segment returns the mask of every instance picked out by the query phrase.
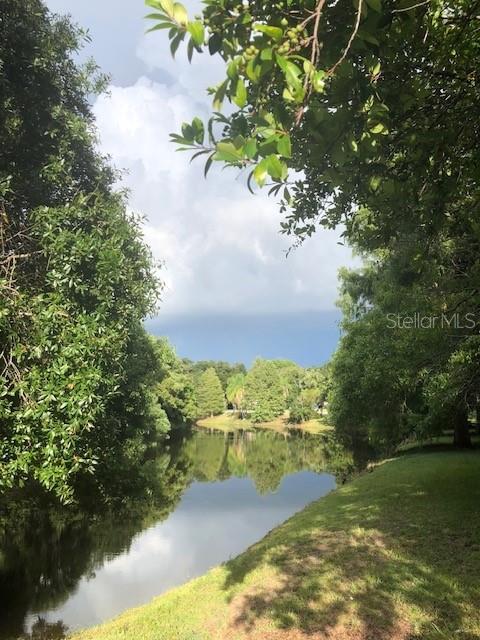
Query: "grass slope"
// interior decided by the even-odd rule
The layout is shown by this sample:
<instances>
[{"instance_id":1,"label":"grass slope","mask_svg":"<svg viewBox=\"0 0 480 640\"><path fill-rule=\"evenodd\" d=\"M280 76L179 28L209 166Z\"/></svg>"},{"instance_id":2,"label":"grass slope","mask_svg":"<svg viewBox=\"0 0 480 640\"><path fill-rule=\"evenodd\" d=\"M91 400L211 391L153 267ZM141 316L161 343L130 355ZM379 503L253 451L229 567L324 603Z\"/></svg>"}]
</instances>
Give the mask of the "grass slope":
<instances>
[{"instance_id":1,"label":"grass slope","mask_svg":"<svg viewBox=\"0 0 480 640\"><path fill-rule=\"evenodd\" d=\"M196 424L200 427L227 432L233 432L239 430L267 429L282 432L286 432L291 429L297 429L314 434L322 433L327 431L331 431L332 427L326 424L325 420L321 418L310 420L297 425L288 422L288 415L281 416L272 421L263 423L252 423L248 418L242 419L235 414L231 413L225 413L223 414L199 420Z\"/></svg>"},{"instance_id":2,"label":"grass slope","mask_svg":"<svg viewBox=\"0 0 480 640\"><path fill-rule=\"evenodd\" d=\"M113 621L75 636L76 640L245 640L324 639L333 640L474 640L480 637L480 452L441 452L407 455L383 464L306 508L235 559L137 609L130 610Z\"/></svg>"}]
</instances>

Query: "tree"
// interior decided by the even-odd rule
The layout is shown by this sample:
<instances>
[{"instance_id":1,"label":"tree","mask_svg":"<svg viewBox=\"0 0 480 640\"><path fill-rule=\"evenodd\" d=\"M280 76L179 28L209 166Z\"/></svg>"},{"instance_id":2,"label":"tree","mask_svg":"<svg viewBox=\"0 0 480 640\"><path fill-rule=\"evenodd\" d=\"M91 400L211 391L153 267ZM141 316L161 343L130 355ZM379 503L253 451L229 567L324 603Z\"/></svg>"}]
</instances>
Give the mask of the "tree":
<instances>
[{"instance_id":1,"label":"tree","mask_svg":"<svg viewBox=\"0 0 480 640\"><path fill-rule=\"evenodd\" d=\"M179 426L191 423L197 416L196 394L194 382L189 374L182 370L182 368L175 367L169 373L159 384L156 390L159 403L166 413L172 427Z\"/></svg>"},{"instance_id":2,"label":"tree","mask_svg":"<svg viewBox=\"0 0 480 640\"><path fill-rule=\"evenodd\" d=\"M274 362L260 359L257 359L248 373L246 377L245 386L245 405L250 417L253 422L265 422L273 420L284 412L285 408L285 401L283 391L282 380L278 368Z\"/></svg>"},{"instance_id":3,"label":"tree","mask_svg":"<svg viewBox=\"0 0 480 640\"><path fill-rule=\"evenodd\" d=\"M194 433L192 438L187 441L186 450L191 460L192 471L195 480L202 482L213 482L220 479L220 474L229 450L229 440L222 437L204 437L204 434Z\"/></svg>"},{"instance_id":4,"label":"tree","mask_svg":"<svg viewBox=\"0 0 480 640\"><path fill-rule=\"evenodd\" d=\"M226 392L228 379L232 376L238 373L245 374L246 370L244 365L240 363L233 364L223 361L212 361L214 360L192 362L188 360L184 360L186 368L190 371L193 377L197 378L205 371L210 368L214 369L221 382L224 392Z\"/></svg>"},{"instance_id":5,"label":"tree","mask_svg":"<svg viewBox=\"0 0 480 640\"><path fill-rule=\"evenodd\" d=\"M255 485L256 490L262 495L264 495L277 490L284 476L293 471L290 448L286 440L278 438L276 434L268 432L256 434L249 444L246 454L246 463L249 475L252 479Z\"/></svg>"},{"instance_id":6,"label":"tree","mask_svg":"<svg viewBox=\"0 0 480 640\"><path fill-rule=\"evenodd\" d=\"M283 391L283 395L286 405L289 405L295 396L296 397L299 391L299 380L302 374L302 369L299 365L292 361L278 359L280 360L273 360L272 362L278 371L282 385Z\"/></svg>"},{"instance_id":7,"label":"tree","mask_svg":"<svg viewBox=\"0 0 480 640\"><path fill-rule=\"evenodd\" d=\"M328 366L304 369L299 368L292 385L288 398L289 422L297 424L318 417L318 410L324 406L328 392Z\"/></svg>"},{"instance_id":8,"label":"tree","mask_svg":"<svg viewBox=\"0 0 480 640\"><path fill-rule=\"evenodd\" d=\"M328 363L320 367L313 367L305 370L302 382L302 396L311 403L312 408L323 410L328 398L331 386L331 365Z\"/></svg>"},{"instance_id":9,"label":"tree","mask_svg":"<svg viewBox=\"0 0 480 640\"><path fill-rule=\"evenodd\" d=\"M245 382L246 376L242 373L236 373L229 378L227 382L226 395L227 400L233 407L237 411L243 415L243 411L245 402Z\"/></svg>"},{"instance_id":10,"label":"tree","mask_svg":"<svg viewBox=\"0 0 480 640\"><path fill-rule=\"evenodd\" d=\"M197 410L198 417L203 417L216 415L222 413L225 407L225 398L220 380L213 367L211 367L201 374L196 388Z\"/></svg>"},{"instance_id":11,"label":"tree","mask_svg":"<svg viewBox=\"0 0 480 640\"><path fill-rule=\"evenodd\" d=\"M392 257L370 265L361 272L343 272L343 336L333 360L331 406L331 415L339 434L352 445L367 441L375 445L391 448L404 438L413 434L420 438L441 433L443 429L453 428L455 445L469 446L467 410L476 406L479 381L475 363L478 351L478 339L474 322L469 326L457 324L458 317L454 314L436 311L445 305L445 278L449 276L438 256L430 260L428 268L422 263L420 273L415 273L415 264L409 259L399 260L398 251ZM425 287L430 281L436 281L437 287Z\"/></svg>"},{"instance_id":12,"label":"tree","mask_svg":"<svg viewBox=\"0 0 480 640\"><path fill-rule=\"evenodd\" d=\"M411 304L416 301L433 316L456 313L465 318L480 313L479 263L480 235L478 225L480 203L478 129L480 105L476 66L480 37L475 18L478 7L476 0L433 0L429 2L367 0L327 3L322 0L281 0L275 4L264 1L239 5L232 1L212 0L193 22L182 9L162 0L147 0L157 11L155 27L168 25L173 52L187 36L189 57L207 46L211 55L219 55L225 63L225 80L212 90L215 112L207 124L196 118L172 138L175 142L207 158L206 171L214 161L250 171L249 186L267 184L274 195L281 194L282 230L298 242L314 233L318 225L334 228L344 224L343 236L355 249L378 262L375 276L394 285L395 295L407 293ZM431 382L421 385L430 421L442 414L455 424L455 442L468 444L465 415L476 405L480 389L476 361L478 336L471 330L451 340L447 332L435 332L426 340L417 336L404 342L405 347L427 359ZM359 358L368 358L367 343L380 358L379 345L374 343L373 326L381 330L381 313L396 306L365 290L363 297L379 310L355 327L347 316L345 343L356 347ZM398 403L399 385L392 384L384 397L384 411ZM223 101L232 103L227 116L219 113ZM379 344L391 345L391 335L383 332ZM449 410L445 415L440 398L447 398Z\"/></svg>"},{"instance_id":13,"label":"tree","mask_svg":"<svg viewBox=\"0 0 480 640\"><path fill-rule=\"evenodd\" d=\"M196 417L197 412L196 407L195 386L193 377L184 361L177 356L174 349L166 338L152 338L157 361L155 394L159 407L165 414L171 427L181 426L190 424Z\"/></svg>"},{"instance_id":14,"label":"tree","mask_svg":"<svg viewBox=\"0 0 480 640\"><path fill-rule=\"evenodd\" d=\"M89 97L104 84L92 65L80 69L73 60L84 36L65 19L52 16L39 0L3 0L2 5L2 34L0 49L0 253L0 487L13 487L34 480L66 502L73 500L77 486L92 475L101 484L114 464L127 467L131 458L142 455L141 441L151 430L150 419L139 407L145 406L151 356L141 320L154 309L158 288L151 255L142 238L139 218L128 212L124 196L112 190L114 174L97 152ZM136 350L141 348L143 355L140 365Z\"/></svg>"},{"instance_id":15,"label":"tree","mask_svg":"<svg viewBox=\"0 0 480 640\"><path fill-rule=\"evenodd\" d=\"M209 155L209 160L252 170L252 178L261 186L270 178L277 191L285 185L284 210L291 210L282 228L301 237L312 234L319 216L324 224L336 226L340 220L347 222L346 236L351 236L362 207L367 207L374 222L382 226L377 242L399 225L414 228L420 211L430 219L436 215L432 204L440 205L439 191L450 192L459 173L456 169L448 178L445 169L461 157L464 168L473 177L477 158L472 127L458 127L459 120L474 125L478 114L478 86L468 80L475 71L475 50L479 37L472 17L476 9L475 0L435 0L425 3L366 0L355 3L304 0L239 4L222 0L210 1L197 20L190 21L186 12L157 0L147 0L157 10L154 19L171 27L172 50L176 50L184 38L189 36L188 55L207 46L210 54L220 56L225 64L225 80L212 90L214 113L209 127L197 119L184 125L181 134L173 137L178 143ZM391 218L391 208L401 199L406 205L400 220ZM217 113L226 99L233 105L227 117ZM288 169L306 172L302 179L288 180ZM435 176L446 175L444 185L439 185Z\"/></svg>"}]
</instances>

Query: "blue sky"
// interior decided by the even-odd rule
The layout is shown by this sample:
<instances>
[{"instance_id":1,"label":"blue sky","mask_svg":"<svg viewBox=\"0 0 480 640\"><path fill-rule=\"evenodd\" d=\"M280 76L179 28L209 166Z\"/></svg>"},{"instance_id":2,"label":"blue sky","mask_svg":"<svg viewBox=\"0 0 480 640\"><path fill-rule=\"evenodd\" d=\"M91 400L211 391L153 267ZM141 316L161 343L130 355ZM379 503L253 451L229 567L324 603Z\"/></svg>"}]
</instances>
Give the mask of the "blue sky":
<instances>
[{"instance_id":1,"label":"blue sky","mask_svg":"<svg viewBox=\"0 0 480 640\"><path fill-rule=\"evenodd\" d=\"M338 339L338 322L340 318L339 311L329 311L305 313L235 314L195 315L191 317L187 315L171 317L160 315L146 324L151 333L169 336L179 352L195 360L213 359L218 360L226 359L232 362L243 362L248 368L256 357L291 359L304 366L312 366L327 361Z\"/></svg>"},{"instance_id":2,"label":"blue sky","mask_svg":"<svg viewBox=\"0 0 480 640\"><path fill-rule=\"evenodd\" d=\"M204 90L222 78L222 64L207 55L196 56L190 66L183 50L172 61L163 31L145 35L144 8L142 0L104 0L100 2L72 0L46 0L53 12L70 14L75 22L88 29L91 41L81 54L82 59L91 55L111 78L108 95L97 97L93 106L97 124L100 148L109 155L117 168L125 170L121 184L130 189L130 207L145 216L144 233L156 259L162 264L161 273L165 286L157 317L146 324L151 332L170 337L180 355L192 358L208 358L250 362L255 356L291 358L303 364L322 362L330 356L338 339L338 313L335 309L338 267L354 263L350 251L339 244L340 232L323 230L285 257L292 241L279 233L281 219L276 202L263 192L252 196L234 171L212 170L210 180L204 181L201 162L190 164L186 155L177 153L169 141L169 134L195 115L206 117L210 109L210 98ZM194 12L200 3L186 0L187 9Z\"/></svg>"}]
</instances>

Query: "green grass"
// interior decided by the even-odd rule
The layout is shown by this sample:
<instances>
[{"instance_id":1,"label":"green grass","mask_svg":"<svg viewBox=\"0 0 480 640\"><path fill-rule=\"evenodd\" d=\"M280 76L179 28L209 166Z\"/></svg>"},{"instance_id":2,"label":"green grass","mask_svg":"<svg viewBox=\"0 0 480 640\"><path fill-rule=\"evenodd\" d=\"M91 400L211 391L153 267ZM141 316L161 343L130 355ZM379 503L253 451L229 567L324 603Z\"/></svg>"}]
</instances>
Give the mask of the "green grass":
<instances>
[{"instance_id":1,"label":"green grass","mask_svg":"<svg viewBox=\"0 0 480 640\"><path fill-rule=\"evenodd\" d=\"M243 639L268 640L326 639L331 640L472 640L480 638L480 452L452 452L410 454L384 463L301 511L235 559L137 609L130 610L113 621L75 636L76 640L237 640Z\"/></svg>"},{"instance_id":2,"label":"green grass","mask_svg":"<svg viewBox=\"0 0 480 640\"><path fill-rule=\"evenodd\" d=\"M232 432L240 430L266 429L281 432L286 432L290 429L299 429L308 433L317 434L332 430L332 428L322 418L314 419L295 425L288 422L288 415L283 415L272 421L263 423L252 423L248 418L242 419L235 414L227 413L200 420L196 423L199 427L226 432Z\"/></svg>"}]
</instances>

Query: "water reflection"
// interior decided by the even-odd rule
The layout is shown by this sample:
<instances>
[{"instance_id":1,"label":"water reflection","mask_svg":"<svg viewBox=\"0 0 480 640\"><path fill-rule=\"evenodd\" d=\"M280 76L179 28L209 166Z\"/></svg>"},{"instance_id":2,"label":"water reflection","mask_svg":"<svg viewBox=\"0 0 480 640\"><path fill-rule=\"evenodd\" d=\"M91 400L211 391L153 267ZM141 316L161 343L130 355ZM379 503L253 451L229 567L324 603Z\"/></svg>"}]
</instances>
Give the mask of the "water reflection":
<instances>
[{"instance_id":1,"label":"water reflection","mask_svg":"<svg viewBox=\"0 0 480 640\"><path fill-rule=\"evenodd\" d=\"M127 502L122 510L94 514L51 507L33 506L30 500L10 505L3 519L5 529L0 548L0 638L63 638L67 630L93 625L113 616L127 608L148 601L155 595L196 575L240 552L304 505L330 491L336 482L328 472L343 469L346 461L340 450L316 436L285 436L267 432L243 433L228 436L195 432L172 442L169 449L148 462L151 481L148 500Z\"/></svg>"}]
</instances>

